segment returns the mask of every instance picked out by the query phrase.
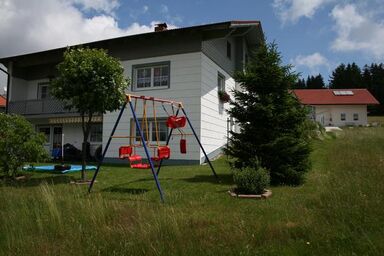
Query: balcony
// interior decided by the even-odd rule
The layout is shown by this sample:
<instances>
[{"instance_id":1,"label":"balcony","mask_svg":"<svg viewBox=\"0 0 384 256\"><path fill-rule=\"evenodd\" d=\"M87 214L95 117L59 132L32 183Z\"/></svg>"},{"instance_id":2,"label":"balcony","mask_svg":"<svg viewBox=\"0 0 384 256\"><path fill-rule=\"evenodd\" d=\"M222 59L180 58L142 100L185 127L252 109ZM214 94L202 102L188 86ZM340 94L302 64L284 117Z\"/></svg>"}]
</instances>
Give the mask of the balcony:
<instances>
[{"instance_id":1,"label":"balcony","mask_svg":"<svg viewBox=\"0 0 384 256\"><path fill-rule=\"evenodd\" d=\"M64 104L62 102L55 99L35 99L37 100L14 101L9 101L9 113L17 114L22 115L40 115L61 114L76 113L76 110L68 110L64 108Z\"/></svg>"}]
</instances>

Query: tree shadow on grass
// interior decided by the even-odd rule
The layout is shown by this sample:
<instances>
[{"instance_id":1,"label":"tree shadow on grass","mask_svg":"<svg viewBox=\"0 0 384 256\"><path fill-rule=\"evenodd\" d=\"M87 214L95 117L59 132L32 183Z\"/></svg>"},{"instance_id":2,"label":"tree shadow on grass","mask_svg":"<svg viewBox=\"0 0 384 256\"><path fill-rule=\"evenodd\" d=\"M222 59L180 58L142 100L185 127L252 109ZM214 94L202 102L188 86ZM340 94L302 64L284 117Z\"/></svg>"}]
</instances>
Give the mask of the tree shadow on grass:
<instances>
[{"instance_id":1,"label":"tree shadow on grass","mask_svg":"<svg viewBox=\"0 0 384 256\"><path fill-rule=\"evenodd\" d=\"M21 179L17 180L8 179L1 182L6 186L13 187L32 187L41 185L42 183L46 183L50 185L67 184L69 184L73 177L65 175L59 175L42 177L34 178L33 176L29 175L25 175L26 177L25 179Z\"/></svg>"},{"instance_id":2,"label":"tree shadow on grass","mask_svg":"<svg viewBox=\"0 0 384 256\"><path fill-rule=\"evenodd\" d=\"M232 175L230 174L220 174L219 176L218 174L218 179L214 178L216 177L212 175L197 175L193 177L180 179L187 182L198 183L210 183L228 185L232 185L233 183Z\"/></svg>"}]
</instances>

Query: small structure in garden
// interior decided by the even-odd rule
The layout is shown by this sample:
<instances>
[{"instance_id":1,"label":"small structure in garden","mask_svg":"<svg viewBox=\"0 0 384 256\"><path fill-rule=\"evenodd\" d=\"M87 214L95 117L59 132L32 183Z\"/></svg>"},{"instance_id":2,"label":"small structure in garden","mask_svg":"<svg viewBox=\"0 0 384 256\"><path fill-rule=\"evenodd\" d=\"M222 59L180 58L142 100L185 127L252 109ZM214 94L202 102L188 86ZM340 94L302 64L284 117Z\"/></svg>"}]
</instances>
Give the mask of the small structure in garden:
<instances>
[{"instance_id":1,"label":"small structure in garden","mask_svg":"<svg viewBox=\"0 0 384 256\"><path fill-rule=\"evenodd\" d=\"M197 135L183 106L182 102L180 102L145 96L139 96L128 94L127 93L125 102L122 107L113 128L103 152L102 156L95 173L90 184L88 192L90 192L92 188L109 147L112 139L115 138L125 138L129 139L130 143L129 145L120 147L119 152L119 158L124 159L128 159L131 168L142 169L151 169L153 177L160 195L161 202L164 202L164 198L158 177L164 159L168 159L171 154L170 149L168 145L175 129L177 129L182 137L180 141L180 149L181 153L186 153L186 141L183 137L187 135L180 130L188 123L188 124L191 129L195 138L199 145L215 177L218 178L218 177ZM176 113L172 115L168 115L167 125L170 129L170 131L165 145L159 145L159 134L156 116L156 108L155 103L160 103L167 114L168 113L164 105L170 105L173 111L176 106L177 110ZM114 134L126 107L128 103L138 134L139 135L133 134L133 127L131 124L130 135L128 136L117 136ZM157 144L155 145L151 145L149 139L149 133L147 113L147 103L152 102L153 117L155 125L155 133ZM137 115L136 110L138 100L142 101L143 107L142 121L140 122ZM137 147L143 147L148 163L142 163L142 157L135 152ZM157 171L155 171L155 162L158 163ZM133 144L138 138L139 144ZM184 116L179 116L180 109ZM150 151L151 147L154 150L152 155Z\"/></svg>"}]
</instances>

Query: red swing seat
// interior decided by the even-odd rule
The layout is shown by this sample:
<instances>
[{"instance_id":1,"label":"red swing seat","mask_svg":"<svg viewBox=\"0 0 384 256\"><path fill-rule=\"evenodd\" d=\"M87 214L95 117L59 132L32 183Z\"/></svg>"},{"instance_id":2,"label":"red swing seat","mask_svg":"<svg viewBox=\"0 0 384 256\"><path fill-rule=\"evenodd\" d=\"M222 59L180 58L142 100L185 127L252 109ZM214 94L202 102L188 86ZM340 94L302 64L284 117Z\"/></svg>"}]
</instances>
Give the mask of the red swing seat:
<instances>
[{"instance_id":1,"label":"red swing seat","mask_svg":"<svg viewBox=\"0 0 384 256\"><path fill-rule=\"evenodd\" d=\"M184 116L177 116L173 115L168 117L166 123L167 127L174 129L177 128L181 128L185 127L186 123L186 117Z\"/></svg>"},{"instance_id":2,"label":"red swing seat","mask_svg":"<svg viewBox=\"0 0 384 256\"><path fill-rule=\"evenodd\" d=\"M133 152L132 146L121 146L119 149L119 158L122 159L126 159L130 157L132 153L132 150Z\"/></svg>"},{"instance_id":3,"label":"red swing seat","mask_svg":"<svg viewBox=\"0 0 384 256\"><path fill-rule=\"evenodd\" d=\"M133 147L131 146L121 146L119 149L119 158L122 159L128 159L130 164L131 169L132 168L139 169L148 169L150 168L150 164L142 163L142 157L139 155L132 155L133 151Z\"/></svg>"},{"instance_id":4,"label":"red swing seat","mask_svg":"<svg viewBox=\"0 0 384 256\"><path fill-rule=\"evenodd\" d=\"M171 154L170 147L168 146L159 146L157 149L157 156L151 158L152 160L157 162L163 159L169 159Z\"/></svg>"}]
</instances>

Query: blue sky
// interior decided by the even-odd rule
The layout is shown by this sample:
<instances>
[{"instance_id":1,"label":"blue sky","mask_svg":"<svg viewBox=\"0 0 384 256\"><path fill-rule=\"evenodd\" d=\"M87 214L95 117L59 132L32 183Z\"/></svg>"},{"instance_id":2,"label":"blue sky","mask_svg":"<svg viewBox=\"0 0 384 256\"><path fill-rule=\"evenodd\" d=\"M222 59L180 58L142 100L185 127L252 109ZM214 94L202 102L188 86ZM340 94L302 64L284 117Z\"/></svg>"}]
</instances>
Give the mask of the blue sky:
<instances>
[{"instance_id":1,"label":"blue sky","mask_svg":"<svg viewBox=\"0 0 384 256\"><path fill-rule=\"evenodd\" d=\"M185 1L163 0L61 0L0 0L0 57L50 49L63 46L108 38L152 31L156 22L167 22L171 27L183 27L232 20L260 20L267 39L277 43L285 64L293 64L297 72L301 73L303 77L320 72L328 83L330 72L340 63L355 62L360 65L384 61L384 6L381 0L242 0L235 1L225 0L193 0ZM0 80L0 91L4 81L4 76Z\"/></svg>"}]
</instances>

